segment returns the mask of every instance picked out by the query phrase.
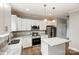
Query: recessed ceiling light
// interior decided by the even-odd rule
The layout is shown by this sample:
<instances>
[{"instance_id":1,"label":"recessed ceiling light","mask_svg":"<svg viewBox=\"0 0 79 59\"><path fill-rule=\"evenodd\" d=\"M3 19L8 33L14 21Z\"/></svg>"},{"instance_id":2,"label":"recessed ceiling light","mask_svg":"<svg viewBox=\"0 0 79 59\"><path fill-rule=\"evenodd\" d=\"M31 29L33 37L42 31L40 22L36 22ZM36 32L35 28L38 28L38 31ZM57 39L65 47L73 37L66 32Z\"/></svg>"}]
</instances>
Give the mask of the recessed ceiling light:
<instances>
[{"instance_id":1,"label":"recessed ceiling light","mask_svg":"<svg viewBox=\"0 0 79 59\"><path fill-rule=\"evenodd\" d=\"M30 11L31 10L27 8L26 11Z\"/></svg>"}]
</instances>

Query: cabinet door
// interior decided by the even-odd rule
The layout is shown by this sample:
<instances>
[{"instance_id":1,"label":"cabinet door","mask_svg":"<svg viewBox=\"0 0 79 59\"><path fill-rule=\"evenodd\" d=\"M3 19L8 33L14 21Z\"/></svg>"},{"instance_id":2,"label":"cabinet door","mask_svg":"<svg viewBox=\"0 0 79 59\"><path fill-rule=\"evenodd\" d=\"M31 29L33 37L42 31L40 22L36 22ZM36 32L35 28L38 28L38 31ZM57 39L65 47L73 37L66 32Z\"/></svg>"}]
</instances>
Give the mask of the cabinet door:
<instances>
[{"instance_id":1,"label":"cabinet door","mask_svg":"<svg viewBox=\"0 0 79 59\"><path fill-rule=\"evenodd\" d=\"M41 21L40 22L40 30L46 30L46 26L47 22Z\"/></svg>"},{"instance_id":2,"label":"cabinet door","mask_svg":"<svg viewBox=\"0 0 79 59\"><path fill-rule=\"evenodd\" d=\"M31 24L33 23L30 19L26 19L26 28L27 30L31 30Z\"/></svg>"},{"instance_id":3,"label":"cabinet door","mask_svg":"<svg viewBox=\"0 0 79 59\"><path fill-rule=\"evenodd\" d=\"M0 7L0 33L1 35L4 31L4 24L3 13L3 3Z\"/></svg>"},{"instance_id":4,"label":"cabinet door","mask_svg":"<svg viewBox=\"0 0 79 59\"><path fill-rule=\"evenodd\" d=\"M26 25L27 27L27 23L26 19L22 19L22 30L27 30Z\"/></svg>"},{"instance_id":5,"label":"cabinet door","mask_svg":"<svg viewBox=\"0 0 79 59\"><path fill-rule=\"evenodd\" d=\"M51 21L47 21L47 25L53 25L53 22Z\"/></svg>"},{"instance_id":6,"label":"cabinet door","mask_svg":"<svg viewBox=\"0 0 79 59\"><path fill-rule=\"evenodd\" d=\"M17 18L17 30L20 31L22 30L22 23L21 18Z\"/></svg>"},{"instance_id":7,"label":"cabinet door","mask_svg":"<svg viewBox=\"0 0 79 59\"><path fill-rule=\"evenodd\" d=\"M28 38L24 38L23 41L23 48L31 47L32 45L32 40L29 36Z\"/></svg>"},{"instance_id":8,"label":"cabinet door","mask_svg":"<svg viewBox=\"0 0 79 59\"><path fill-rule=\"evenodd\" d=\"M3 15L4 19L4 23L5 21L4 27L5 25L5 31L11 31L11 8L9 4L3 4L4 6L3 5L4 9L3 13L4 17Z\"/></svg>"},{"instance_id":9,"label":"cabinet door","mask_svg":"<svg viewBox=\"0 0 79 59\"><path fill-rule=\"evenodd\" d=\"M30 37L28 38L27 39L27 47L31 47L32 45L32 38Z\"/></svg>"},{"instance_id":10,"label":"cabinet door","mask_svg":"<svg viewBox=\"0 0 79 59\"><path fill-rule=\"evenodd\" d=\"M32 25L39 25L39 20L32 20L33 24L32 22Z\"/></svg>"},{"instance_id":11,"label":"cabinet door","mask_svg":"<svg viewBox=\"0 0 79 59\"><path fill-rule=\"evenodd\" d=\"M8 4L4 3L2 4L0 4L0 33L2 33L10 31L11 29L10 30L11 24L11 18L10 20L11 16L11 8Z\"/></svg>"},{"instance_id":12,"label":"cabinet door","mask_svg":"<svg viewBox=\"0 0 79 59\"><path fill-rule=\"evenodd\" d=\"M17 29L17 17L14 15L12 15L11 18L11 31L16 31Z\"/></svg>"}]
</instances>

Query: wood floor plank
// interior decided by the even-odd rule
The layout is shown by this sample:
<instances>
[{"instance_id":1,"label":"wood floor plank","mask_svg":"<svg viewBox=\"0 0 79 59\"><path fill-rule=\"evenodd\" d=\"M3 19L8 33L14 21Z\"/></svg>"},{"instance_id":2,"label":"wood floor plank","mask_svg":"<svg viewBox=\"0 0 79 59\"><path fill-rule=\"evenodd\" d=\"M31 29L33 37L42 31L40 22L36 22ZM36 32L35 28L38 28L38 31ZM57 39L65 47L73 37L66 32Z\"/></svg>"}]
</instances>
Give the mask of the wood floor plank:
<instances>
[{"instance_id":1,"label":"wood floor plank","mask_svg":"<svg viewBox=\"0 0 79 59\"><path fill-rule=\"evenodd\" d=\"M23 49L23 55L41 55L40 46L39 44L38 46L34 46L27 48Z\"/></svg>"}]
</instances>

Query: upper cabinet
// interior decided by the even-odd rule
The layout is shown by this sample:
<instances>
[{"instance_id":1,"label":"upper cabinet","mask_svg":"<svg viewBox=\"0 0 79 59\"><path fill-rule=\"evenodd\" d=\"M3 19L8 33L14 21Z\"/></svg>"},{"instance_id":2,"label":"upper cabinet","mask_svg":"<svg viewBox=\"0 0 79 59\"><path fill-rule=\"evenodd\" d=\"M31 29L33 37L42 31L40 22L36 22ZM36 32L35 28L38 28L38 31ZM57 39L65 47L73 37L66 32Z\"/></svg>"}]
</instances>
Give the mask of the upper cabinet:
<instances>
[{"instance_id":1,"label":"upper cabinet","mask_svg":"<svg viewBox=\"0 0 79 59\"><path fill-rule=\"evenodd\" d=\"M11 30L10 26L11 28L11 8L9 4L3 3L1 4L0 5L0 34L7 32L10 32Z\"/></svg>"},{"instance_id":2,"label":"upper cabinet","mask_svg":"<svg viewBox=\"0 0 79 59\"><path fill-rule=\"evenodd\" d=\"M38 25L39 26L39 30L46 30L46 26L49 25L54 25L55 27L55 23L54 23L51 21L44 22L43 20L39 20L27 19L20 18L14 15L13 14L11 19L12 21L12 28L11 26L13 32L14 31L18 31L31 30L31 26L34 25Z\"/></svg>"},{"instance_id":3,"label":"upper cabinet","mask_svg":"<svg viewBox=\"0 0 79 59\"><path fill-rule=\"evenodd\" d=\"M47 22L45 22L42 20L38 22L40 22L40 30L46 30L46 26Z\"/></svg>"},{"instance_id":4,"label":"upper cabinet","mask_svg":"<svg viewBox=\"0 0 79 59\"><path fill-rule=\"evenodd\" d=\"M0 5L0 34L4 32L4 22L3 17L4 19L3 15L3 12L4 8L3 10L3 5L4 4Z\"/></svg>"},{"instance_id":5,"label":"upper cabinet","mask_svg":"<svg viewBox=\"0 0 79 59\"><path fill-rule=\"evenodd\" d=\"M22 19L18 17L17 18L17 25L16 23L17 27L16 26L17 30L17 31L21 31L22 29Z\"/></svg>"},{"instance_id":6,"label":"upper cabinet","mask_svg":"<svg viewBox=\"0 0 79 59\"><path fill-rule=\"evenodd\" d=\"M5 30L7 31L11 31L11 6L8 4L4 4L4 17L5 23L4 27L5 25Z\"/></svg>"},{"instance_id":7,"label":"upper cabinet","mask_svg":"<svg viewBox=\"0 0 79 59\"><path fill-rule=\"evenodd\" d=\"M27 21L24 19L20 20L22 21L22 30L26 30L27 28Z\"/></svg>"},{"instance_id":8,"label":"upper cabinet","mask_svg":"<svg viewBox=\"0 0 79 59\"><path fill-rule=\"evenodd\" d=\"M17 31L17 19L16 15L12 15L11 18L11 31Z\"/></svg>"}]
</instances>

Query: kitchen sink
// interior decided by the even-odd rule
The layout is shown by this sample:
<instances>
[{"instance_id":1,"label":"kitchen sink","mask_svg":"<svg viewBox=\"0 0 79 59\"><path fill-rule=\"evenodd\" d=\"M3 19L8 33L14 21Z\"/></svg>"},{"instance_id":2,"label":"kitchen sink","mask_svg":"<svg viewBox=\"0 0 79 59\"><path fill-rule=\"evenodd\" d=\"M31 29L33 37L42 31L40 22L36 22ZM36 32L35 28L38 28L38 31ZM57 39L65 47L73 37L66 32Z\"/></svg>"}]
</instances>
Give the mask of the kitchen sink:
<instances>
[{"instance_id":1,"label":"kitchen sink","mask_svg":"<svg viewBox=\"0 0 79 59\"><path fill-rule=\"evenodd\" d=\"M17 44L21 41L18 39L16 40L12 40L9 44L9 45L13 44Z\"/></svg>"}]
</instances>

